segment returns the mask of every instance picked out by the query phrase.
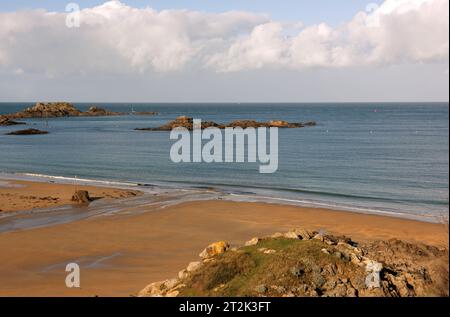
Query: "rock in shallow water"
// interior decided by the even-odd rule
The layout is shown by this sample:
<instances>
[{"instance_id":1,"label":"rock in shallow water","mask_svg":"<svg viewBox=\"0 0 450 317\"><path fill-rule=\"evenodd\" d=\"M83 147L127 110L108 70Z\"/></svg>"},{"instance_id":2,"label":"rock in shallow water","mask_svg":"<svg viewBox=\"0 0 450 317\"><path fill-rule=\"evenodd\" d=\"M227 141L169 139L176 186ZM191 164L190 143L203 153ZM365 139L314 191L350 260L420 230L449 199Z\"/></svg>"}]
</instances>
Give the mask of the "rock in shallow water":
<instances>
[{"instance_id":1,"label":"rock in shallow water","mask_svg":"<svg viewBox=\"0 0 450 317\"><path fill-rule=\"evenodd\" d=\"M25 129L27 130L22 130L14 131L6 134L9 135L37 135L48 134L48 132L47 131L43 131L35 129Z\"/></svg>"}]
</instances>

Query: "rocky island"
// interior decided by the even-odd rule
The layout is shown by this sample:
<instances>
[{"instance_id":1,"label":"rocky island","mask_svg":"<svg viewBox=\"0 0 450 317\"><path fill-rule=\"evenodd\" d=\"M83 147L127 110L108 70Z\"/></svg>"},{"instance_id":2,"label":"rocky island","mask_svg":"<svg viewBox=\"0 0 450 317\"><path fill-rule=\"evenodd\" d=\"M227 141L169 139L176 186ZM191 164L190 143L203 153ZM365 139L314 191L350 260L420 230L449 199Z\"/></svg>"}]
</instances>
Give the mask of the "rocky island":
<instances>
[{"instance_id":1,"label":"rocky island","mask_svg":"<svg viewBox=\"0 0 450 317\"><path fill-rule=\"evenodd\" d=\"M290 128L300 128L310 126L314 126L317 124L314 122L298 123L291 123L286 121L278 120L274 120L267 122L260 122L253 120L238 120L225 124L219 124L215 122L211 121L206 121L201 123L201 128L204 129L211 127L215 127L220 129L224 129L228 127L240 127L244 129L250 127L254 128L265 127ZM174 120L162 126L154 128L137 128L134 130L143 131L170 131L175 128L185 128L189 130L193 130L193 118L186 116L180 116Z\"/></svg>"},{"instance_id":2,"label":"rocky island","mask_svg":"<svg viewBox=\"0 0 450 317\"><path fill-rule=\"evenodd\" d=\"M91 106L87 111L82 111L76 108L73 104L65 102L56 102L52 103L36 103L35 106L27 108L25 110L12 114L4 115L3 118L10 119L35 118L45 118L68 117L86 117L109 116L115 116L126 115L129 113L123 112L116 112L95 106ZM156 112L142 112L142 115L156 115ZM133 114L141 115L141 112L134 112Z\"/></svg>"}]
</instances>

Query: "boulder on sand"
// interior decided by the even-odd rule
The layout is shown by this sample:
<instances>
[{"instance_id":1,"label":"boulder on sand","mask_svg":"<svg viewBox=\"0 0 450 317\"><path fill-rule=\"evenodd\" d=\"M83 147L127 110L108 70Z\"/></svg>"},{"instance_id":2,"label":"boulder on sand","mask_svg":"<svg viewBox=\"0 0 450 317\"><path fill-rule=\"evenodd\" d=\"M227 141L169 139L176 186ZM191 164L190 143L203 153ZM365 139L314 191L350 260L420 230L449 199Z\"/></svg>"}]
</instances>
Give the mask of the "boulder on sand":
<instances>
[{"instance_id":1,"label":"boulder on sand","mask_svg":"<svg viewBox=\"0 0 450 317\"><path fill-rule=\"evenodd\" d=\"M72 197L71 201L78 203L88 203L92 201L92 200L89 195L88 191L82 190L77 190Z\"/></svg>"}]
</instances>

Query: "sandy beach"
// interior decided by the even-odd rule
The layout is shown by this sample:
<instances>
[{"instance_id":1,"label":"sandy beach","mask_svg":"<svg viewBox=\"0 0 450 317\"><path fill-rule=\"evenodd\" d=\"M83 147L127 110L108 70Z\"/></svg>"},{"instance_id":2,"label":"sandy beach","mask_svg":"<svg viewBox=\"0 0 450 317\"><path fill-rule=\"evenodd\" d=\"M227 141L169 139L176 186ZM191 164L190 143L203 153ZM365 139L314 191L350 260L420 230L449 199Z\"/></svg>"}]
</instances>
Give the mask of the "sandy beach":
<instances>
[{"instance_id":1,"label":"sandy beach","mask_svg":"<svg viewBox=\"0 0 450 317\"><path fill-rule=\"evenodd\" d=\"M0 179L0 212L9 212L54 207L73 204L71 200L72 196L76 190L84 190L88 191L92 199L96 200L101 199L113 199L130 197L140 195L139 191L125 190L114 188L77 185L36 182L17 180L12 180Z\"/></svg>"},{"instance_id":2,"label":"sandy beach","mask_svg":"<svg viewBox=\"0 0 450 317\"><path fill-rule=\"evenodd\" d=\"M224 240L234 245L240 245L254 236L261 236L298 227L314 230L323 230L329 233L349 236L356 241L396 238L417 243L448 247L448 226L397 218L322 209L259 203L249 203L216 200L208 201L189 202L161 209L149 207L139 214L121 213L111 216L89 218L69 223L28 230L0 233L0 296L132 296L149 283L172 277L189 262L198 259L198 253L211 242ZM16 210L22 206L30 208L31 201L18 199L23 188L1 188L1 208L5 210ZM62 199L60 203L67 202L69 192L73 192L73 187L53 184L34 184L22 182L33 192L47 195L48 190ZM77 262L81 268L81 289L69 289L65 287L65 265L71 262ZM95 196L120 195L120 190L97 188L88 188ZM15 192L15 205L4 203L7 192Z\"/></svg>"}]
</instances>

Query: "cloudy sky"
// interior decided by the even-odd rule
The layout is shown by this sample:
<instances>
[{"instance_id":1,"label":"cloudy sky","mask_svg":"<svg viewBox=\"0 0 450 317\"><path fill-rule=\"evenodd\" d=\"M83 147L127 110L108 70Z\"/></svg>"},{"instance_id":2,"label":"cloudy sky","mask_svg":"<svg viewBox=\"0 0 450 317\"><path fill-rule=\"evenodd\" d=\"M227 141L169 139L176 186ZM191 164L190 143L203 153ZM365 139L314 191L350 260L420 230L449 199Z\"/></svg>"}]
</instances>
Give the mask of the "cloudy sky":
<instances>
[{"instance_id":1,"label":"cloudy sky","mask_svg":"<svg viewBox=\"0 0 450 317\"><path fill-rule=\"evenodd\" d=\"M449 0L390 0L369 2L361 0L278 0L184 0L77 1L81 10L79 15L66 12L66 2L53 0L37 1L18 0L0 3L0 101L47 101L56 100L104 102L124 101L135 102L240 102L257 101L275 102L412 101L449 101ZM79 18L79 27L74 27Z\"/></svg>"}]
</instances>

